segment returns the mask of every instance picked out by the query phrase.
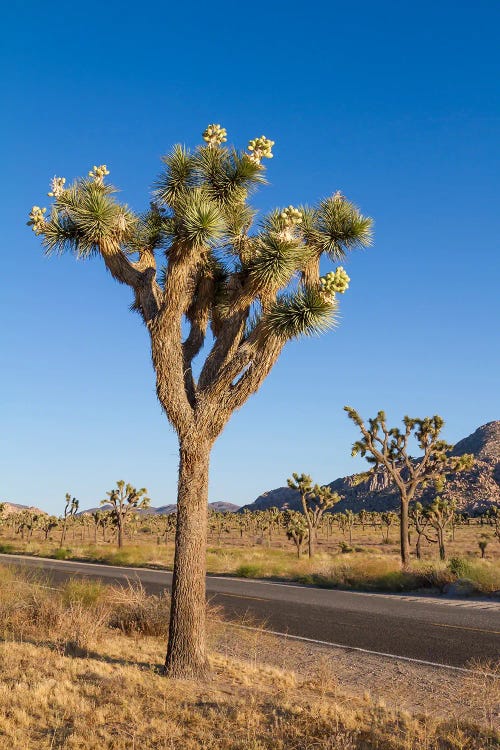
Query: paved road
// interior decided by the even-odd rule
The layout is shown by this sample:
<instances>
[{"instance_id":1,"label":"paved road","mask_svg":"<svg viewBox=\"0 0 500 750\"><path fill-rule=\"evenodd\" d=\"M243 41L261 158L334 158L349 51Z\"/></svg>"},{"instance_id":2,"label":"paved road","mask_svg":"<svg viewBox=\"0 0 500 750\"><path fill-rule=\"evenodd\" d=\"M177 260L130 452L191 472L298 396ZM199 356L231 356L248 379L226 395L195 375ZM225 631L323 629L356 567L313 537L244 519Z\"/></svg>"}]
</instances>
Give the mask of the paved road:
<instances>
[{"instance_id":1,"label":"paved road","mask_svg":"<svg viewBox=\"0 0 500 750\"><path fill-rule=\"evenodd\" d=\"M240 621L246 617L272 630L336 644L453 666L465 666L473 659L500 659L500 603L487 600L455 600L407 595L388 595L329 590L297 585L214 576L207 576L207 595L214 603L223 606L225 617ZM101 579L109 583L122 583L126 580L140 580L149 593L158 593L171 585L171 573L139 568L129 568L10 555L0 555L0 563L38 569L56 583L78 576Z\"/></svg>"}]
</instances>

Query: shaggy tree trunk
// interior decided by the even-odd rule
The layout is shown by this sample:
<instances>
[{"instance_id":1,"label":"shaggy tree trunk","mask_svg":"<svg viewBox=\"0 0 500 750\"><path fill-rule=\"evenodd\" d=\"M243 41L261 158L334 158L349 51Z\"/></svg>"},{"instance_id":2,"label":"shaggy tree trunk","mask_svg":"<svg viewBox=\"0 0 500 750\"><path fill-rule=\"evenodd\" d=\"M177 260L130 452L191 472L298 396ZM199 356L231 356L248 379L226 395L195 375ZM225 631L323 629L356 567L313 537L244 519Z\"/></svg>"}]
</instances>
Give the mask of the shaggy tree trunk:
<instances>
[{"instance_id":1,"label":"shaggy tree trunk","mask_svg":"<svg viewBox=\"0 0 500 750\"><path fill-rule=\"evenodd\" d=\"M410 549L408 537L409 523L409 503L407 498L401 495L401 507L400 530L401 561L404 568L408 567L410 560Z\"/></svg>"},{"instance_id":2,"label":"shaggy tree trunk","mask_svg":"<svg viewBox=\"0 0 500 750\"><path fill-rule=\"evenodd\" d=\"M190 441L181 441L174 565L168 647L165 665L165 671L169 676L179 678L203 677L208 671L205 628L206 598L206 553L208 502L208 480L210 444L190 438Z\"/></svg>"},{"instance_id":3,"label":"shaggy tree trunk","mask_svg":"<svg viewBox=\"0 0 500 750\"><path fill-rule=\"evenodd\" d=\"M442 529L438 529L438 534L439 550L440 558L441 562L446 560L446 552L444 534L444 530Z\"/></svg>"},{"instance_id":4,"label":"shaggy tree trunk","mask_svg":"<svg viewBox=\"0 0 500 750\"><path fill-rule=\"evenodd\" d=\"M417 559L421 560L421 534L418 534L418 536L416 546L416 553Z\"/></svg>"},{"instance_id":5,"label":"shaggy tree trunk","mask_svg":"<svg viewBox=\"0 0 500 750\"><path fill-rule=\"evenodd\" d=\"M120 520L118 523L117 533L118 543L118 547L121 549L123 546L123 522Z\"/></svg>"}]
</instances>

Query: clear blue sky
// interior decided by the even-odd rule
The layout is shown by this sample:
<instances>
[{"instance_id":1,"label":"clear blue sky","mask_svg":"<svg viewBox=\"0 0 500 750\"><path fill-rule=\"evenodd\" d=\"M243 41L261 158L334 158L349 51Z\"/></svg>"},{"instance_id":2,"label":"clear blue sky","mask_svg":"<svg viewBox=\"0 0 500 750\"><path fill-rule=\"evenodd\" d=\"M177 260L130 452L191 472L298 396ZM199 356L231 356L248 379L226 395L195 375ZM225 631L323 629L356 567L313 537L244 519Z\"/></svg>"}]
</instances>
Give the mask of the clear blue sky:
<instances>
[{"instance_id":1,"label":"clear blue sky","mask_svg":"<svg viewBox=\"0 0 500 750\"><path fill-rule=\"evenodd\" d=\"M71 256L47 259L25 223L31 204L47 205L48 182L55 173L71 179L103 161L131 207L143 209L163 154L177 141L196 146L207 123L221 122L237 146L262 133L276 141L268 185L255 200L261 209L320 199L339 189L375 219L376 244L348 261L351 288L342 300L342 325L327 336L290 344L265 385L230 422L213 452L210 499L247 503L263 491L284 484L292 471L306 471L321 483L358 470L363 462L350 459L350 445L357 435L341 409L348 402L368 417L384 407L391 420L440 412L446 419L445 437L453 442L498 416L499 126L500 4L495 0L423 2L209 3L124 2L8 3L2 15L2 226L0 498L60 512L66 490L79 497L82 508L97 504L119 477L148 488L155 506L176 500L177 441L157 403L145 329L129 310L130 291L113 282L99 261L77 262Z\"/></svg>"}]
</instances>

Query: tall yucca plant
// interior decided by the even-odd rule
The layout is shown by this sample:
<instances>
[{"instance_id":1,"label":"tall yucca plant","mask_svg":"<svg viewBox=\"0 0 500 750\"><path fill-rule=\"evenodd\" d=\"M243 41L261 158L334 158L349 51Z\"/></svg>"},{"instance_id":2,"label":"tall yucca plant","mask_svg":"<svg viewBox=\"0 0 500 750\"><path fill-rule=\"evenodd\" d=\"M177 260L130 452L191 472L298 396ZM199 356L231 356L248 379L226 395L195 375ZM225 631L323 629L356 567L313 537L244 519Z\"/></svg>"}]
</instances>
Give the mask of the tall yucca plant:
<instances>
[{"instance_id":1,"label":"tall yucca plant","mask_svg":"<svg viewBox=\"0 0 500 750\"><path fill-rule=\"evenodd\" d=\"M370 244L371 219L362 216L355 206L338 193L311 208L288 207L271 212L258 224L248 198L264 181L263 159L272 157L273 142L263 136L250 141L247 152L226 147L226 130L213 124L202 133L205 144L192 151L178 145L164 159L164 168L156 182L150 210L144 215L135 214L117 200L115 190L104 182L108 172L105 165L95 166L86 177L67 187L63 177L52 181L53 204L49 213L35 205L28 221L48 252L70 250L79 258L98 253L115 279L132 287L135 309L140 313L150 335L158 399L179 438L178 512L170 629L165 671L174 676L198 676L207 669L205 638L205 560L209 458L212 446L231 416L262 384L289 339L321 332L333 324L337 307L336 294L347 290L349 279L342 267L320 277L320 259L325 255L335 262L345 257L349 250ZM207 354L196 379L193 370L193 360L206 347Z\"/></svg>"}]
</instances>

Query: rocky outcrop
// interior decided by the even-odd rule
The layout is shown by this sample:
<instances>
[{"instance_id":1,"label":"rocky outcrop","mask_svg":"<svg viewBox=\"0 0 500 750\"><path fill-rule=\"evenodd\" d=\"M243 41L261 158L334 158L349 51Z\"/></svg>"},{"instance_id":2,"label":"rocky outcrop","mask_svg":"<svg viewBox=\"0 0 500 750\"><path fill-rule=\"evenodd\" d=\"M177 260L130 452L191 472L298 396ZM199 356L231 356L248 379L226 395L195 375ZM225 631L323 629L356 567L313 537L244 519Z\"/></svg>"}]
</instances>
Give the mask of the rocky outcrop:
<instances>
[{"instance_id":1,"label":"rocky outcrop","mask_svg":"<svg viewBox=\"0 0 500 750\"><path fill-rule=\"evenodd\" d=\"M40 515L47 515L47 513L39 508L34 506L29 506L21 504L6 502L2 502L3 507L2 511L4 515L9 515L13 513L18 513L25 510L28 510Z\"/></svg>"},{"instance_id":2,"label":"rocky outcrop","mask_svg":"<svg viewBox=\"0 0 500 750\"><path fill-rule=\"evenodd\" d=\"M500 421L494 421L481 426L473 433L456 444L453 450L454 456L472 452L476 458L472 470L449 476L446 486L446 496L456 500L459 509L472 515L480 513L493 504L500 504ZM381 470L360 482L360 475L356 474L334 480L329 486L343 498L334 508L334 512L339 512L349 509L355 512L362 510L383 512L397 509L399 505L398 494L385 471ZM252 503L244 507L250 510L263 510L270 507L287 508L298 510L300 506L300 499L297 492L286 487L281 487L262 494ZM424 503L430 502L434 496L433 487L428 487L416 497Z\"/></svg>"}]
</instances>

